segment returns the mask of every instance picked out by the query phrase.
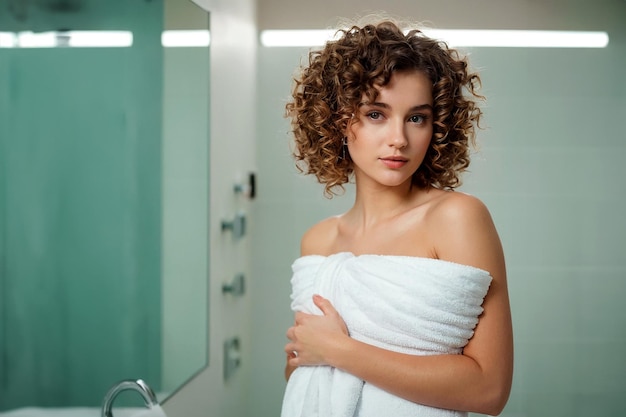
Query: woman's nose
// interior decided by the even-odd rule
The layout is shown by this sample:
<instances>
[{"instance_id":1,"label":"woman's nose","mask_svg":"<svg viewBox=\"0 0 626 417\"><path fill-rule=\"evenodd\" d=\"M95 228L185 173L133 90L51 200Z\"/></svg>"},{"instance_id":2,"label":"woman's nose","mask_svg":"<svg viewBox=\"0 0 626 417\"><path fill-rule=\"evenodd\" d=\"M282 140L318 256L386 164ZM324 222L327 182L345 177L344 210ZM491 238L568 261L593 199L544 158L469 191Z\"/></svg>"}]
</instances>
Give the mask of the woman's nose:
<instances>
[{"instance_id":1,"label":"woman's nose","mask_svg":"<svg viewBox=\"0 0 626 417\"><path fill-rule=\"evenodd\" d=\"M407 137L404 127L405 129L404 123L394 123L391 129L390 134L388 140L389 145L395 147L399 149L406 147L408 143Z\"/></svg>"}]
</instances>

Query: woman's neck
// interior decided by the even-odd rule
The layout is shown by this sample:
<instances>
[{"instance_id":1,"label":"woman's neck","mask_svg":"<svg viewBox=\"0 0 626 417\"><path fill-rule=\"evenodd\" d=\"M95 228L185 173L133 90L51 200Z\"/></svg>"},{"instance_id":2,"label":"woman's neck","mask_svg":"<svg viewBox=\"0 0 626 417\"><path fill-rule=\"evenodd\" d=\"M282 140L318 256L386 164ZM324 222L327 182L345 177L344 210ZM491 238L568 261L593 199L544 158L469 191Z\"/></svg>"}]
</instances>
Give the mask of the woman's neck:
<instances>
[{"instance_id":1,"label":"woman's neck","mask_svg":"<svg viewBox=\"0 0 626 417\"><path fill-rule=\"evenodd\" d=\"M364 228L375 226L390 220L418 205L422 195L428 193L429 189L419 189L409 181L407 183L394 187L387 187L379 185L373 186L361 185L357 184L355 202L352 208L348 213L353 221L358 223Z\"/></svg>"}]
</instances>

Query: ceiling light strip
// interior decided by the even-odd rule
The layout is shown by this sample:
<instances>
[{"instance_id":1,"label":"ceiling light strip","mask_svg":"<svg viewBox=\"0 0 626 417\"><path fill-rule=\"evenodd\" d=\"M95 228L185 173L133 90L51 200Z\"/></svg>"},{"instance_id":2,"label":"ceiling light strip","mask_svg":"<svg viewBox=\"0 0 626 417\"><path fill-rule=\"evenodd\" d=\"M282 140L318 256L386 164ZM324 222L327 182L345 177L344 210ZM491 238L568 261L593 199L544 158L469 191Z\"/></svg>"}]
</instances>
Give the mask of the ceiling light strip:
<instances>
[{"instance_id":1,"label":"ceiling light strip","mask_svg":"<svg viewBox=\"0 0 626 417\"><path fill-rule=\"evenodd\" d=\"M167 30L162 33L161 39L163 47L206 47L210 45L210 32L207 30Z\"/></svg>"},{"instance_id":2,"label":"ceiling light strip","mask_svg":"<svg viewBox=\"0 0 626 417\"><path fill-rule=\"evenodd\" d=\"M16 38L16 34L11 32L0 32L0 48L12 48L16 45L17 41Z\"/></svg>"},{"instance_id":3,"label":"ceiling light strip","mask_svg":"<svg viewBox=\"0 0 626 417\"><path fill-rule=\"evenodd\" d=\"M436 29L422 29L427 36L447 42L450 47L513 47L536 48L605 48L609 42L609 37L606 32L598 31L549 31L527 30L458 30ZM326 41L334 39L336 30L263 30L260 35L261 45L268 47L309 47L322 46Z\"/></svg>"},{"instance_id":4,"label":"ceiling light strip","mask_svg":"<svg viewBox=\"0 0 626 417\"><path fill-rule=\"evenodd\" d=\"M67 46L72 47L131 47L133 43L133 34L129 31L70 31L67 40Z\"/></svg>"},{"instance_id":5,"label":"ceiling light strip","mask_svg":"<svg viewBox=\"0 0 626 417\"><path fill-rule=\"evenodd\" d=\"M16 33L6 32L0 32L0 48L46 48L69 47L85 48L106 47L130 47L133 43L133 36L132 32L126 31L87 31L31 32L25 31Z\"/></svg>"},{"instance_id":6,"label":"ceiling light strip","mask_svg":"<svg viewBox=\"0 0 626 417\"><path fill-rule=\"evenodd\" d=\"M29 32L25 31L16 33L10 32L0 32L0 48L61 48L65 47L82 48L95 48L102 47L106 48L129 47L133 46L133 33L129 31L89 31ZM162 32L161 39L162 47L207 47L210 43L210 34L208 30L169 30Z\"/></svg>"}]
</instances>

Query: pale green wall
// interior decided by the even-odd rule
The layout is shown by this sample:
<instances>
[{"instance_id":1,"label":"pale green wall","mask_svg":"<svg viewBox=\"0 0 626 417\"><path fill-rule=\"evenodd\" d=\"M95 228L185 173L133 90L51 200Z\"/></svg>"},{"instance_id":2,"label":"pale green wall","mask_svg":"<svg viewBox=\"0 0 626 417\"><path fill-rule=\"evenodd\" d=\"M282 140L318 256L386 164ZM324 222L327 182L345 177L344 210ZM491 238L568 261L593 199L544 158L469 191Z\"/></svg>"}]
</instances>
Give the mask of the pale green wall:
<instances>
[{"instance_id":1,"label":"pale green wall","mask_svg":"<svg viewBox=\"0 0 626 417\"><path fill-rule=\"evenodd\" d=\"M475 49L470 52L473 64L481 70L488 102L485 108L485 130L480 133L480 151L474 158L463 191L475 194L488 204L502 238L507 258L515 336L515 374L511 398L502 416L557 417L625 415L626 375L626 317L621 310L626 293L626 222L622 221L626 206L626 187L622 179L626 143L623 124L626 113L626 85L623 81L623 69L626 65L625 30L611 31L611 43L607 49ZM317 220L342 211L351 204L352 193L329 202L322 197L322 189L313 179L297 177L289 153L289 126L283 115L292 73L307 49L289 48L259 48L258 140L259 193L254 217L252 302L254 351L249 410L257 416L278 416L284 385L283 379L285 331L293 319L289 310L290 264L299 254L299 240L302 232Z\"/></svg>"},{"instance_id":2,"label":"pale green wall","mask_svg":"<svg viewBox=\"0 0 626 417\"><path fill-rule=\"evenodd\" d=\"M621 81L626 49L622 33L614 32L609 48L594 50L473 50L474 62L484 69L485 94L490 98L486 112L488 129L483 136L483 149L476 158L465 189L482 197L491 209L500 231L507 256L511 298L515 328L516 368L513 390L505 415L544 416L613 416L626 414L623 397L626 392L626 362L622 354L626 336L626 316L620 313L622 300L626 294L626 223L621 220L626 204L626 188L620 180L626 143L621 124L626 111L626 89Z\"/></svg>"},{"instance_id":3,"label":"pale green wall","mask_svg":"<svg viewBox=\"0 0 626 417\"><path fill-rule=\"evenodd\" d=\"M52 406L82 405L99 406L105 393L114 382L126 377L142 377L158 390L161 370L160 264L161 72L161 47L162 7L158 4L116 9L130 21L118 24L136 32L133 48L0 50L0 241L0 290L0 409L29 405ZM75 28L92 28L73 14Z\"/></svg>"}]
</instances>

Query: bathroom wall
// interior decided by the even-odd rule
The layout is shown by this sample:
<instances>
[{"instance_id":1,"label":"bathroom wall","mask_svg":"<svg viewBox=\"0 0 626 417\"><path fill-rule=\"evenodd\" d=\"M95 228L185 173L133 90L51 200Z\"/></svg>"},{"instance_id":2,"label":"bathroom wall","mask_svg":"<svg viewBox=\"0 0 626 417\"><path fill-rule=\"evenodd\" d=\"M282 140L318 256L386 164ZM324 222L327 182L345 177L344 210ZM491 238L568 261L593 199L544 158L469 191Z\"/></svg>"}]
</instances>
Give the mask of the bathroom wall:
<instances>
[{"instance_id":1,"label":"bathroom wall","mask_svg":"<svg viewBox=\"0 0 626 417\"><path fill-rule=\"evenodd\" d=\"M162 60L158 38L161 31L162 5L133 4L117 1L100 10L106 18L117 15L116 27L135 31L135 44L130 48L0 49L0 292L0 410L23 406L100 406L104 394L122 374L140 374L159 388L161 345L160 303L144 303L145 299L159 300L162 291L154 277L160 276L160 185L161 127L152 121L160 118L161 74L150 69ZM52 24L73 28L93 28L98 13L53 13L27 7L31 17L20 22L5 12L4 3L0 23L2 30L50 30Z\"/></svg>"},{"instance_id":2,"label":"bathroom wall","mask_svg":"<svg viewBox=\"0 0 626 417\"><path fill-rule=\"evenodd\" d=\"M507 2L505 6L493 1L472 2L471 8L453 16L447 7L436 8L433 2L389 2L390 12L432 22L439 27L521 27L608 30L611 40L606 49L530 49L476 48L469 50L472 63L481 71L486 96L485 127L479 134L479 147L461 190L477 195L488 205L499 230L506 253L515 335L515 376L510 400L502 415L508 417L607 416L626 415L626 361L622 352L626 339L626 318L621 308L626 292L626 224L621 217L626 207L626 187L623 182L622 158L626 151L626 139L622 126L626 110L626 88L622 76L626 61L626 29L621 22L626 15L626 4L621 1L605 1L593 4L578 2ZM314 179L298 176L290 158L289 125L283 117L285 102L291 87L291 75L308 50L304 48L260 48L258 62L258 131L257 158L260 194L255 204L252 239L252 338L254 342L248 415L267 417L279 415L283 384L285 330L293 321L289 308L290 263L299 255L299 237L313 222L347 209L352 201L352 190L328 202ZM368 2L297 4L278 0L259 1L259 28L325 27L344 11L348 17L371 6ZM447 2L464 9L467 2ZM472 16L460 21L458 16Z\"/></svg>"},{"instance_id":3,"label":"bathroom wall","mask_svg":"<svg viewBox=\"0 0 626 417\"><path fill-rule=\"evenodd\" d=\"M235 181L256 168L256 116L255 111L256 80L255 76L257 39L255 22L256 8L254 0L193 0L210 12L211 45L210 50L210 128L209 171L210 216L208 225L210 262L209 315L209 366L163 404L167 415L172 417L247 416L246 399L250 378L251 362L250 353L254 346L250 333L250 293L238 298L222 294L222 284L230 282L236 273L243 273L251 280L250 253L250 234L238 241L234 241L229 233L221 231L221 221L232 219L236 211L242 210L250 214L253 204L244 197L233 192ZM239 337L241 346L241 367L226 381L223 376L223 341L233 337Z\"/></svg>"},{"instance_id":4,"label":"bathroom wall","mask_svg":"<svg viewBox=\"0 0 626 417\"><path fill-rule=\"evenodd\" d=\"M163 405L170 416L246 416L246 395L249 379L251 342L250 331L250 297L237 298L222 294L222 284L229 282L238 273L244 273L250 279L250 247L248 237L235 242L229 233L221 232L221 221L231 219L237 210L251 211L248 199L233 192L234 183L255 169L255 155L256 133L255 126L256 54L257 36L255 23L256 7L253 0L200 0L196 2L210 12L212 43L210 49L211 70L206 75L210 78L211 100L209 166L210 216L205 224L198 224L197 228L207 230L210 260L209 319L208 328L210 344L208 348L209 367L194 378ZM242 365L226 382L223 375L223 342L231 337L239 337L241 343ZM8 110L12 104L6 94L0 94L0 127L2 157L6 156L7 147L4 139L12 136L8 128L12 125ZM6 82L0 91L10 92L10 70L3 59L0 63L0 79ZM161 71L151 72L144 68L150 60L135 65L136 71L144 71L142 81L161 76ZM157 98L152 101L157 115L161 112L160 78L156 88L148 89ZM161 162L158 154L144 153L142 161L147 164ZM156 350L160 345L157 333L157 340L142 339ZM161 117L152 117L152 127L159 133L160 123L153 123ZM46 201L33 206L48 209L52 202ZM0 225L3 236L10 225L4 220ZM0 191L5 193L9 182L0 181ZM157 193L153 207L158 210L161 196ZM0 215L4 216L8 211L3 199ZM6 165L3 158L0 168L6 178ZM153 369L159 371L159 354L153 356L157 361ZM29 126L34 129L46 125L42 123L33 123ZM100 399L107 387L96 389ZM160 240L154 239L155 250L160 250ZM6 240L1 240L0 250L7 249ZM165 51L169 57L184 52ZM111 59L108 64L115 66L119 59ZM106 14L107 18L114 20L120 16ZM198 94L207 86L197 85ZM205 332L200 332L196 337L207 338ZM136 82L129 90L143 86ZM158 182L160 175L152 176L152 181ZM160 217L154 217L158 231ZM206 293L202 287L194 295ZM161 294L157 293L150 297L158 300ZM42 332L40 337L56 337ZM118 342L117 337L111 337L110 343ZM143 378L158 380L142 373ZM28 171L29 165L24 163L23 170ZM171 129L172 125L165 124L164 129ZM185 109L167 109L172 112ZM142 337L141 333L135 332L136 337ZM40 395L31 390L30 395ZM190 110L201 112L198 107ZM165 71L177 71L170 67ZM179 119L170 123L182 123ZM149 136L160 138L160 134ZM205 152L200 148L197 153Z\"/></svg>"}]
</instances>

